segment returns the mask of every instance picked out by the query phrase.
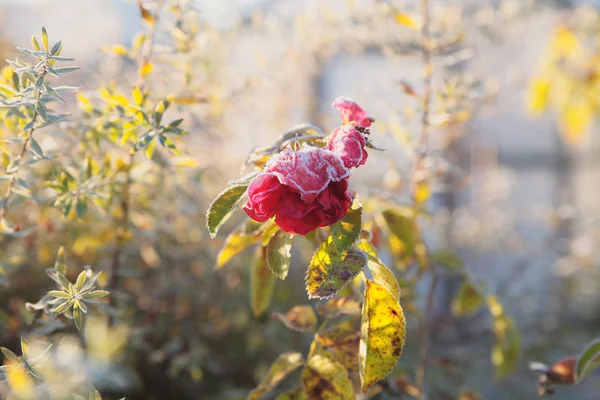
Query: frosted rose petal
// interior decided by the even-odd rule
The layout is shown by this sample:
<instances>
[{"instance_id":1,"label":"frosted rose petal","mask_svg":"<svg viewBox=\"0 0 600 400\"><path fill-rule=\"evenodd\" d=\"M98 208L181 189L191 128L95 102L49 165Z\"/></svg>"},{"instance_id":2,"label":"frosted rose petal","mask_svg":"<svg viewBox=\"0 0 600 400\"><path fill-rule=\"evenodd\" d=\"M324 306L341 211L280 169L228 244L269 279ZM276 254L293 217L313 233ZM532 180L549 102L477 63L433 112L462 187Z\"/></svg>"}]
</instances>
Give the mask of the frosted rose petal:
<instances>
[{"instance_id":1,"label":"frosted rose petal","mask_svg":"<svg viewBox=\"0 0 600 400\"><path fill-rule=\"evenodd\" d=\"M288 149L272 157L267 164L264 171L275 175L281 183L297 191L304 202L310 203L332 182L336 182L344 179L350 177L350 172L346 167L340 157L330 151L319 148L314 148L295 151Z\"/></svg>"},{"instance_id":2,"label":"frosted rose petal","mask_svg":"<svg viewBox=\"0 0 600 400\"><path fill-rule=\"evenodd\" d=\"M367 114L357 103L347 98L343 97L337 97L332 104L333 107L337 109L340 115L343 124L347 124L350 122L354 122L361 126L366 128L371 126L371 124L375 120Z\"/></svg>"},{"instance_id":3,"label":"frosted rose petal","mask_svg":"<svg viewBox=\"0 0 600 400\"><path fill-rule=\"evenodd\" d=\"M368 154L365 149L366 141L363 135L352 126L348 125L345 125L334 130L327 143L327 148L339 156L342 160L347 168L357 167L364 164L367 160Z\"/></svg>"}]
</instances>

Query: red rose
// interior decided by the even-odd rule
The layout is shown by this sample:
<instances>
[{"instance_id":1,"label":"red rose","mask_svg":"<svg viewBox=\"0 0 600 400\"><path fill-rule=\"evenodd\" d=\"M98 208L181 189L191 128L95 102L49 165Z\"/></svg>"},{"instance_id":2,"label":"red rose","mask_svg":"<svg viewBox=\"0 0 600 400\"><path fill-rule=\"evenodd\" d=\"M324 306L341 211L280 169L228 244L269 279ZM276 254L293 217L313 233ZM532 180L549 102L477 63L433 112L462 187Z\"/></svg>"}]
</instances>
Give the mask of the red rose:
<instances>
[{"instance_id":1,"label":"red rose","mask_svg":"<svg viewBox=\"0 0 600 400\"><path fill-rule=\"evenodd\" d=\"M355 122L359 126L366 128L371 126L371 123L375 121L374 118L370 117L358 104L351 100L347 98L343 97L339 97L334 100L332 106L337 109L342 120L342 124L347 124L351 122Z\"/></svg>"},{"instance_id":2,"label":"red rose","mask_svg":"<svg viewBox=\"0 0 600 400\"><path fill-rule=\"evenodd\" d=\"M344 218L351 204L352 197L348 189L349 172L340 158L328 150L316 148L297 151L287 150L271 158L263 171L251 183L248 189L249 200L242 206L247 215L256 221L263 222L275 215L275 222L284 231L303 235L317 228L331 225Z\"/></svg>"},{"instance_id":3,"label":"red rose","mask_svg":"<svg viewBox=\"0 0 600 400\"><path fill-rule=\"evenodd\" d=\"M347 168L357 167L364 164L367 160L368 154L365 149L366 141L363 135L351 125L345 125L334 130L327 143L327 148L339 156L342 160Z\"/></svg>"}]
</instances>

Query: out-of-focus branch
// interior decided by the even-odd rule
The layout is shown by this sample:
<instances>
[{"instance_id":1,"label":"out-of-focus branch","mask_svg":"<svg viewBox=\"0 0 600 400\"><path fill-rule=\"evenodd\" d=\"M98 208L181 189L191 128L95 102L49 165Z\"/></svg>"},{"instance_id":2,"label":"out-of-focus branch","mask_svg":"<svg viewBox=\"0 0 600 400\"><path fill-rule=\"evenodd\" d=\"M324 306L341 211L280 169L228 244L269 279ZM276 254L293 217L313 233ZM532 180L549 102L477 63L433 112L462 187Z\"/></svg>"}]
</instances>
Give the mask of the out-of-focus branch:
<instances>
[{"instance_id":1,"label":"out-of-focus branch","mask_svg":"<svg viewBox=\"0 0 600 400\"><path fill-rule=\"evenodd\" d=\"M119 219L117 223L118 229L116 236L115 247L112 258L110 273L110 280L108 284L108 290L114 290L119 285L119 272L123 250L129 234L130 194L131 184L131 170L133 165L135 154L133 148L129 153L127 167L125 174L125 180L121 194L120 213ZM143 5L142 0L138 0L138 5L142 18L146 19L150 18L146 41L145 42L138 61L138 70L150 63L153 52L156 29L163 3L160 1L154 14L148 16L149 12ZM140 74L137 84L137 86L141 91L145 87L147 74Z\"/></svg>"},{"instance_id":2,"label":"out-of-focus branch","mask_svg":"<svg viewBox=\"0 0 600 400\"><path fill-rule=\"evenodd\" d=\"M17 159L18 163L17 168L13 173L6 190L2 205L0 209L0 220L2 220L6 215L8 211L8 204L13 194L13 187L17 179L17 175L18 171L23 164L24 157L35 130L35 124L38 117L37 106L34 109L34 114L31 120L32 127L27 133L26 137ZM35 99L36 104L41 101L42 90L38 89ZM46 75L48 70L44 69L41 78L42 80Z\"/></svg>"},{"instance_id":3,"label":"out-of-focus branch","mask_svg":"<svg viewBox=\"0 0 600 400\"><path fill-rule=\"evenodd\" d=\"M414 204L416 202L418 185L423 181L423 165L427 154L429 138L429 118L432 88L432 75L430 33L430 7L429 0L421 0L421 13L422 17L421 36L422 59L424 68L422 104L421 130L417 139L414 162L410 182L410 194ZM419 329L421 341L419 349L419 364L416 371L415 382L417 387L419 388L420 398L425 400L425 383L427 368L427 363L430 341L431 320L435 297L435 292L438 285L438 277L435 269L435 265L431 264L430 269L432 275L430 284L427 295L425 312Z\"/></svg>"}]
</instances>

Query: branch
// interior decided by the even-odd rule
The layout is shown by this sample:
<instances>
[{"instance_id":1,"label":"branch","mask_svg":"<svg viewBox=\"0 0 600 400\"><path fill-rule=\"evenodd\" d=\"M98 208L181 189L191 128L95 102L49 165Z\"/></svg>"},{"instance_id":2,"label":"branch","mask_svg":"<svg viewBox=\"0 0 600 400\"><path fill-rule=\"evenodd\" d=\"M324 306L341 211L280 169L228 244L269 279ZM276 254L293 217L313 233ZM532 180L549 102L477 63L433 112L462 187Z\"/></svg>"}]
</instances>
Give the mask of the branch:
<instances>
[{"instance_id":1,"label":"branch","mask_svg":"<svg viewBox=\"0 0 600 400\"><path fill-rule=\"evenodd\" d=\"M132 181L131 176L131 170L134 160L135 154L132 148L129 152L127 168L125 172L125 180L121 196L121 205L120 203L121 214L118 223L119 228L116 236L115 249L113 253L110 271L110 279L107 286L108 290L115 290L119 284L119 271L121 263L121 258L125 243L129 235L130 190ZM161 1L154 15L152 15L153 22L149 23L148 34L148 38L145 43L138 62L138 68L143 66L150 62L152 56L155 38L156 28L163 3ZM145 75L140 74L137 86L142 91L146 83ZM141 0L138 0L138 6L143 17L148 11L144 8Z\"/></svg>"},{"instance_id":2,"label":"branch","mask_svg":"<svg viewBox=\"0 0 600 400\"><path fill-rule=\"evenodd\" d=\"M430 19L429 0L421 0L421 9L422 19L421 36L422 60L424 65L423 90L423 109L421 121L421 130L417 140L417 144L415 150L415 157L411 176L410 189L411 200L416 204L417 185L424 179L423 174L423 167L424 161L427 155L429 136L429 117L432 89L432 78L430 31ZM419 329L421 341L419 349L419 364L416 371L415 383L419 390L420 399L425 399L425 382L427 370L427 362L430 343L431 325L431 321L435 297L435 293L438 283L438 276L435 269L435 265L430 263L432 275L430 284L427 295L425 312Z\"/></svg>"},{"instance_id":3,"label":"branch","mask_svg":"<svg viewBox=\"0 0 600 400\"><path fill-rule=\"evenodd\" d=\"M28 146L33 136L35 130L35 126L38 116L37 107L34 107L34 114L31 121L32 126L27 133L25 140L19 154L17 168L13 172L4 196L4 200L0 209L0 220L2 220L6 215L8 211L8 204L13 194L13 187L17 179L17 175L23 163ZM42 89L38 89L35 99L35 104L41 101ZM46 76L47 72L46 64L42 73L41 78L42 79Z\"/></svg>"}]
</instances>

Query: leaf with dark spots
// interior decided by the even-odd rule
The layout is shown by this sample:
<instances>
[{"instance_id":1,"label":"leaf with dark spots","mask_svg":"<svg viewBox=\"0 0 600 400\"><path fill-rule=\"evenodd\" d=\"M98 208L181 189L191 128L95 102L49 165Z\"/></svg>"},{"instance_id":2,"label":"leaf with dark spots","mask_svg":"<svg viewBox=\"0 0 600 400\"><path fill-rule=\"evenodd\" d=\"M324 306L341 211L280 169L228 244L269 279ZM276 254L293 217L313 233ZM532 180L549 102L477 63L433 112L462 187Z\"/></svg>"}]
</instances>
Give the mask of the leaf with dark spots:
<instances>
[{"instance_id":1,"label":"leaf with dark spots","mask_svg":"<svg viewBox=\"0 0 600 400\"><path fill-rule=\"evenodd\" d=\"M361 327L361 342L359 356L359 370L363 392L367 390L378 381L385 378L391 373L400 357L405 341L406 323L402 308L395 297L383 286L373 281L367 280L365 284L364 301L362 310Z\"/></svg>"},{"instance_id":2,"label":"leaf with dark spots","mask_svg":"<svg viewBox=\"0 0 600 400\"><path fill-rule=\"evenodd\" d=\"M330 352L338 362L339 362L349 371L354 372L358 371L358 355L360 339L361 335L359 331L350 330L345 328L334 328L317 334L316 339L323 349Z\"/></svg>"},{"instance_id":3,"label":"leaf with dark spots","mask_svg":"<svg viewBox=\"0 0 600 400\"><path fill-rule=\"evenodd\" d=\"M352 384L343 365L338 362L328 353L324 351L318 351L309 359L302 373L302 381L309 400L354 400L354 396Z\"/></svg>"},{"instance_id":4,"label":"leaf with dark spots","mask_svg":"<svg viewBox=\"0 0 600 400\"><path fill-rule=\"evenodd\" d=\"M347 285L367 264L367 256L361 251L353 248L348 251L343 259L336 261L327 250L327 244L323 243L315 253L308 268L306 279L306 285L309 298L319 298L324 299L332 297Z\"/></svg>"}]
</instances>

